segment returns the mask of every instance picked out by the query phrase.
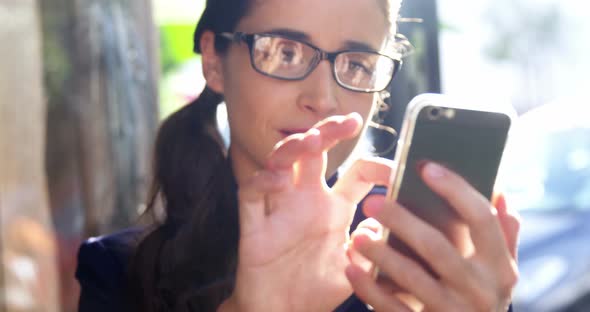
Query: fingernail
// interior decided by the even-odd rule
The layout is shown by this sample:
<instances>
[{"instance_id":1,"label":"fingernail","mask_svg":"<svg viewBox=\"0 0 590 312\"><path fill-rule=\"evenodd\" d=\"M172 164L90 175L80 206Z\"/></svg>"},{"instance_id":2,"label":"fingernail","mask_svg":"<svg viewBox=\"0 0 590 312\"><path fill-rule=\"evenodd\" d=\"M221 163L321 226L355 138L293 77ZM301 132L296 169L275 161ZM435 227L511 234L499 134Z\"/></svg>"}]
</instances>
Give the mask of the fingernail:
<instances>
[{"instance_id":1,"label":"fingernail","mask_svg":"<svg viewBox=\"0 0 590 312\"><path fill-rule=\"evenodd\" d=\"M351 246L353 250L360 251L366 249L371 242L378 241L380 238L379 234L372 231L368 229L359 229L353 233L351 238L352 242Z\"/></svg>"},{"instance_id":2,"label":"fingernail","mask_svg":"<svg viewBox=\"0 0 590 312\"><path fill-rule=\"evenodd\" d=\"M507 207L506 200L504 194L501 193L497 195L497 196L495 199L495 207L498 212L502 213L506 213Z\"/></svg>"},{"instance_id":3,"label":"fingernail","mask_svg":"<svg viewBox=\"0 0 590 312\"><path fill-rule=\"evenodd\" d=\"M445 176L446 172L446 170L441 166L437 164L432 162L428 162L425 166L424 171L425 169L425 174L429 177L435 179L439 179Z\"/></svg>"},{"instance_id":4,"label":"fingernail","mask_svg":"<svg viewBox=\"0 0 590 312\"><path fill-rule=\"evenodd\" d=\"M316 136L320 135L320 131L316 128L310 128L307 132L308 135L312 135Z\"/></svg>"},{"instance_id":5,"label":"fingernail","mask_svg":"<svg viewBox=\"0 0 590 312\"><path fill-rule=\"evenodd\" d=\"M362 121L362 117L359 113L355 112L351 112L353 113L349 113L346 117L355 119L360 120Z\"/></svg>"},{"instance_id":6,"label":"fingernail","mask_svg":"<svg viewBox=\"0 0 590 312\"><path fill-rule=\"evenodd\" d=\"M381 211L384 205L383 201L373 200L367 199L363 205L363 210L365 213L367 217L376 217Z\"/></svg>"}]
</instances>

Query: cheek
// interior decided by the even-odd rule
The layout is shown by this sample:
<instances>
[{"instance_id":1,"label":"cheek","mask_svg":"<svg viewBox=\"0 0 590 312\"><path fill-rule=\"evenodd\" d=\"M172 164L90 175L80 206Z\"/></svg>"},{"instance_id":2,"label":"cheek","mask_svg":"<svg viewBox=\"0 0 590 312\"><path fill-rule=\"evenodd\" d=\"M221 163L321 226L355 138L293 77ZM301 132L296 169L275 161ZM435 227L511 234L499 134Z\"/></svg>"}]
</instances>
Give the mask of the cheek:
<instances>
[{"instance_id":1,"label":"cheek","mask_svg":"<svg viewBox=\"0 0 590 312\"><path fill-rule=\"evenodd\" d=\"M341 103L343 114L346 114L354 112L359 113L363 119L365 123L372 117L373 111L376 106L377 94L368 94L355 92L344 90L345 94L342 94L341 99Z\"/></svg>"},{"instance_id":2,"label":"cheek","mask_svg":"<svg viewBox=\"0 0 590 312\"><path fill-rule=\"evenodd\" d=\"M294 102L288 98L290 93L284 91L279 81L264 76L255 71L251 66L247 51L237 50L232 54L228 54L225 64L224 73L224 95L227 107L232 142L249 150L257 157L261 157L269 152L280 137L277 131L277 121L284 113L285 107L284 103Z\"/></svg>"},{"instance_id":3,"label":"cheek","mask_svg":"<svg viewBox=\"0 0 590 312\"><path fill-rule=\"evenodd\" d=\"M255 71L250 62L249 53L246 47L239 46L234 49L230 50L224 63L224 95L228 106L234 104L238 110L242 110L241 107L246 106L250 107L251 111L275 110L276 103L280 102L281 98L281 92L275 92L278 83L277 80L267 77Z\"/></svg>"},{"instance_id":4,"label":"cheek","mask_svg":"<svg viewBox=\"0 0 590 312\"><path fill-rule=\"evenodd\" d=\"M348 158L355 148L360 140L365 134L369 122L375 113L377 96L376 94L366 94L356 93L356 95L350 97L348 103L349 103L348 108L344 114L355 112L361 115L364 123L361 132L354 138L341 142L331 150L329 152L329 169L334 170L340 166Z\"/></svg>"},{"instance_id":5,"label":"cheek","mask_svg":"<svg viewBox=\"0 0 590 312\"><path fill-rule=\"evenodd\" d=\"M255 122L262 118L263 112L269 108L267 107L268 101L264 98L268 97L264 92L258 91L262 89L258 87L261 84L259 76L251 67L245 51L235 51L229 54L224 65L224 96L228 111L228 116L230 120L230 126L236 127L239 123L248 122Z\"/></svg>"}]
</instances>

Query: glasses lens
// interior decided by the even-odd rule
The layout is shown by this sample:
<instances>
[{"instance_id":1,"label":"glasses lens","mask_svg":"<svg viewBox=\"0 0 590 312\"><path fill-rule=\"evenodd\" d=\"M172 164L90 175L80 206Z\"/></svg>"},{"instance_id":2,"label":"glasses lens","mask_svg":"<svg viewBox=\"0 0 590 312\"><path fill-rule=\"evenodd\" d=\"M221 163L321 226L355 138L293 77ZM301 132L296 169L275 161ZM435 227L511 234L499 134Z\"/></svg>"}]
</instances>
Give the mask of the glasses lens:
<instances>
[{"instance_id":1,"label":"glasses lens","mask_svg":"<svg viewBox=\"0 0 590 312\"><path fill-rule=\"evenodd\" d=\"M275 77L287 79L296 79L301 78L307 74L309 69L315 58L317 58L316 53L314 49L300 42L279 37L263 35L255 35L254 44L252 48L252 55L253 63L256 69L262 72Z\"/></svg>"},{"instance_id":2,"label":"glasses lens","mask_svg":"<svg viewBox=\"0 0 590 312\"><path fill-rule=\"evenodd\" d=\"M336 79L343 85L353 90L366 91L379 91L385 89L391 80L396 65L394 60L388 57L376 53L368 52L345 52L337 55L334 66Z\"/></svg>"}]
</instances>

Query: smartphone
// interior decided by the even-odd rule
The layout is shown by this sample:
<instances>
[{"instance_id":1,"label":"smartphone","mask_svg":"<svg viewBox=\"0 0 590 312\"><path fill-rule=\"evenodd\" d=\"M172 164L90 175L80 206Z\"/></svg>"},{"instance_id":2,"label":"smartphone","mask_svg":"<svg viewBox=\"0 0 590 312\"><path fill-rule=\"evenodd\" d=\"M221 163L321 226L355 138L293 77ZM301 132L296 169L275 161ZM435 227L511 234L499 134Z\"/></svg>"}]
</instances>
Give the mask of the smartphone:
<instances>
[{"instance_id":1,"label":"smartphone","mask_svg":"<svg viewBox=\"0 0 590 312\"><path fill-rule=\"evenodd\" d=\"M420 173L421 167L428 161L433 161L459 174L485 197L491 199L496 177L512 120L511 112L506 112L468 108L474 105L461 105L444 95L432 94L424 94L418 96L411 101L406 111L395 157L398 163L398 170L392 175L387 195L388 200L396 201L417 216L440 230L457 248L464 255L469 254L473 249L468 229L454 210L440 197L431 190L422 180ZM427 271L436 276L432 269L410 248L401 241L389 233L388 229L383 229L383 237L393 248L421 264ZM378 277L378 268L373 267L374 277Z\"/></svg>"}]
</instances>

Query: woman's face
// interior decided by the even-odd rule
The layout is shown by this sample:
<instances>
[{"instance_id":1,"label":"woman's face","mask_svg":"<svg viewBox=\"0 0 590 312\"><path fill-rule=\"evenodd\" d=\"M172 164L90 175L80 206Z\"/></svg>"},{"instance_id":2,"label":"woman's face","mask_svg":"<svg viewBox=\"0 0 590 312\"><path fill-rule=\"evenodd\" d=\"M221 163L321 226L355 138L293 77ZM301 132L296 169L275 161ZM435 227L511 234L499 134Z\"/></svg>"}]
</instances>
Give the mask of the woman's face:
<instances>
[{"instance_id":1,"label":"woman's face","mask_svg":"<svg viewBox=\"0 0 590 312\"><path fill-rule=\"evenodd\" d=\"M231 132L231 143L229 151L238 180L251 174L262 167L268 154L272 151L274 145L289 133L308 129L319 121L329 116L358 112L363 118L366 125L371 116L377 94L353 92L340 87L333 77L331 65L327 60L321 62L306 79L299 81L284 81L262 75L251 67L247 44L231 44L227 53L221 59L221 89L226 101ZM348 49L353 43L360 43L380 52L389 29L385 13L380 8L378 0L263 0L254 2L249 14L240 21L235 32L251 33L272 32L278 30L287 30L297 34L306 41L328 52ZM328 175L332 175L349 155L358 141L359 137L341 143L328 153Z\"/></svg>"}]
</instances>

